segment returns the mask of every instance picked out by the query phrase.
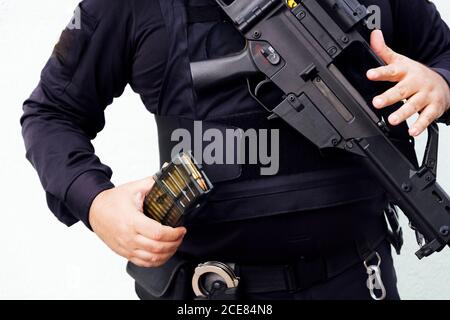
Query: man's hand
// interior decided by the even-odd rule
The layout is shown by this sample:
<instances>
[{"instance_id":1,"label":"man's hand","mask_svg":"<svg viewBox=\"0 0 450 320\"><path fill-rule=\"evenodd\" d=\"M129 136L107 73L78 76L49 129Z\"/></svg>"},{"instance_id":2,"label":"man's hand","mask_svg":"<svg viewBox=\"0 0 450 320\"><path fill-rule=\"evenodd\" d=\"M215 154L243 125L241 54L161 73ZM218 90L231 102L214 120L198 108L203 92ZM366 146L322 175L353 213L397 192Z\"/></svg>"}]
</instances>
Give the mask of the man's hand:
<instances>
[{"instance_id":1,"label":"man's hand","mask_svg":"<svg viewBox=\"0 0 450 320\"><path fill-rule=\"evenodd\" d=\"M388 65L367 71L367 77L373 81L382 81L397 82L395 86L381 95L374 98L373 105L379 109L390 106L396 103L406 99L407 101L400 109L392 114L389 118L390 124L397 125L405 121L416 113L421 113L418 119L412 126L409 132L411 136L418 136L434 121L444 114L450 108L450 89L443 77L431 69L415 61L395 52L386 45L381 31L377 30L372 32L371 37L371 46L374 52Z\"/></svg>"},{"instance_id":2,"label":"man's hand","mask_svg":"<svg viewBox=\"0 0 450 320\"><path fill-rule=\"evenodd\" d=\"M152 187L155 182L151 177L140 181L129 183L101 193L94 200L90 210L89 221L95 233L115 252L137 265L143 267L155 267L160 266L167 262L175 253L180 245L186 232L186 228L180 227L175 229L170 227L164 226L157 222L147 217L142 213L143 201L144 197Z\"/></svg>"}]
</instances>

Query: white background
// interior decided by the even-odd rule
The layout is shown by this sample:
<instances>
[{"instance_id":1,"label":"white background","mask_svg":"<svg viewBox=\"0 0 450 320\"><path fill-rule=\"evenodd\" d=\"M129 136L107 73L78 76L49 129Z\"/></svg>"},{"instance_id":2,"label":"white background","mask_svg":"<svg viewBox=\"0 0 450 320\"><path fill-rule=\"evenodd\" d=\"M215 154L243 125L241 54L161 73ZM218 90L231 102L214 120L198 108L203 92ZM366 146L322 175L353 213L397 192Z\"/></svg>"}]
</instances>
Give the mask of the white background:
<instances>
[{"instance_id":1,"label":"white background","mask_svg":"<svg viewBox=\"0 0 450 320\"><path fill-rule=\"evenodd\" d=\"M24 150L19 123L22 102L27 98L38 82L40 72L77 4L77 0L0 0L0 100L1 106L0 129L1 148L0 158L0 299L135 299L132 281L125 272L125 261L112 253L90 232L81 223L69 229L56 220L46 207L45 198L36 174L31 165L24 159ZM94 143L101 159L115 170L114 183L119 184L150 175L158 169L157 143L155 126L152 116L146 112L139 98L128 89L107 111L107 126ZM406 247L402 256L396 258L400 293L404 299L450 299L450 249L420 262L414 256L415 246L412 233L407 230ZM446 190L450 190L450 167L448 169L450 129L442 128L440 181ZM450 2L443 0L435 1L446 20L450 22ZM423 149L423 140L420 145Z\"/></svg>"}]
</instances>

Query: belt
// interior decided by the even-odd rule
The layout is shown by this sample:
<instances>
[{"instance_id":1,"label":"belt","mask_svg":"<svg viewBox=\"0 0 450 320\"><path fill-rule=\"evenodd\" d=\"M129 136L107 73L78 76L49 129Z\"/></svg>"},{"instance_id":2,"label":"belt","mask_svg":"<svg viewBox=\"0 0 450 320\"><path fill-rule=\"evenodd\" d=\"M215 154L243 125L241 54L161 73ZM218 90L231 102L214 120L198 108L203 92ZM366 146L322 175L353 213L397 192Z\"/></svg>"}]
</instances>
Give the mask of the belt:
<instances>
[{"instance_id":1,"label":"belt","mask_svg":"<svg viewBox=\"0 0 450 320\"><path fill-rule=\"evenodd\" d=\"M295 292L306 289L335 277L368 258L381 243L387 239L385 234L371 243L365 242L360 242L348 247L326 256L313 258L302 257L297 261L289 264L277 265L255 265L237 264L234 266L235 272L240 278L240 288L243 292L252 293L262 293L284 291L291 292Z\"/></svg>"},{"instance_id":2,"label":"belt","mask_svg":"<svg viewBox=\"0 0 450 320\"><path fill-rule=\"evenodd\" d=\"M338 276L354 266L366 260L379 248L380 244L387 240L388 229L385 223L378 224L374 223L368 229L362 230L358 239L341 246L337 249L320 247L316 256L309 256L301 257L295 262L284 264L273 264L255 265L239 262L227 264L239 279L239 291L243 293L263 293L283 291L288 292L294 292L309 288ZM157 299L169 299L182 293L186 293L186 299L191 298L187 292L192 290L192 281L194 273L194 268L199 262L177 254L164 265L157 268L141 268L129 263L126 270L136 281L137 286L147 293L149 297L153 297Z\"/></svg>"}]
</instances>

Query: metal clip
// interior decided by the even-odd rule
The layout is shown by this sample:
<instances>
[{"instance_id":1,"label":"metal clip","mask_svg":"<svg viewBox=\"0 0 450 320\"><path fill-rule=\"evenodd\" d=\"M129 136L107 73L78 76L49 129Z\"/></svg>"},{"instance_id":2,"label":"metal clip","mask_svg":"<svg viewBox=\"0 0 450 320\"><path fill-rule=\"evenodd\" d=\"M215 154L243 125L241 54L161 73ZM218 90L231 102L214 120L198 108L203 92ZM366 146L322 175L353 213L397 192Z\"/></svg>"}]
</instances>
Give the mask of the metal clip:
<instances>
[{"instance_id":1,"label":"metal clip","mask_svg":"<svg viewBox=\"0 0 450 320\"><path fill-rule=\"evenodd\" d=\"M368 275L367 284L367 288L369 289L371 297L375 300L378 301L384 300L386 297L386 290L383 282L381 276L381 271L380 266L382 261L381 257L378 252L374 252L378 261L376 265L369 265L370 259L371 261L372 256L363 262ZM381 291L381 295L377 295L376 290Z\"/></svg>"}]
</instances>

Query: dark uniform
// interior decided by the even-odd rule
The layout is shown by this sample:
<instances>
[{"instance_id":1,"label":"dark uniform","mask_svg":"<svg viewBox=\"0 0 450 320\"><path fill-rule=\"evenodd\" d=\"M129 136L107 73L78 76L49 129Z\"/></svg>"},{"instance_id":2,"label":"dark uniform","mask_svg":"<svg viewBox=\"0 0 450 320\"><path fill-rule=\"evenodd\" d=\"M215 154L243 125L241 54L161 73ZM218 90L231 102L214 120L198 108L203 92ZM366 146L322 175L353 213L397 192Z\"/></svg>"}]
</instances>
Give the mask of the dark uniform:
<instances>
[{"instance_id":1,"label":"dark uniform","mask_svg":"<svg viewBox=\"0 0 450 320\"><path fill-rule=\"evenodd\" d=\"M113 187L110 179L113 172L96 157L91 141L104 127L104 111L128 84L140 95L147 110L156 115L159 133L161 163L170 159L170 133L176 128L192 129L192 120L202 120L205 128L217 128L222 131L228 128L280 128L280 173L272 177L259 177L259 167L252 165L212 165L205 168L217 190L200 213L188 221L189 231L177 256L194 263L212 260L236 263L242 280L242 296L249 298L316 299L361 299L370 298L366 283L367 275L362 262L367 252L378 252L382 258L382 274L389 299L399 299L389 245L385 241L387 229L383 213L387 201L384 192L354 156L338 153L325 156L296 132L280 121L267 121L267 115L249 95L244 80L221 86L214 91L198 93L193 90L188 62L219 57L239 51L244 45L243 40L231 24L219 15L206 17L195 13L215 4L213 0L117 0L85 0L80 4L81 29L65 30L42 74L40 83L24 105L24 114L21 120L28 158L37 170L45 190L49 207L59 220L69 226L81 220L89 227L88 213L92 201L100 192ZM367 5L376 4L382 9L382 28L388 45L396 51L435 69L450 83L450 33L433 4L424 0L369 0L360 2ZM179 272L178 264L170 262L170 267L147 270L131 267L137 282L137 290L141 298L188 297L169 283L172 273ZM184 272L186 280L192 277L188 267Z\"/></svg>"}]
</instances>

